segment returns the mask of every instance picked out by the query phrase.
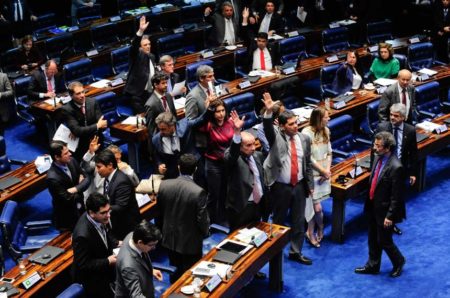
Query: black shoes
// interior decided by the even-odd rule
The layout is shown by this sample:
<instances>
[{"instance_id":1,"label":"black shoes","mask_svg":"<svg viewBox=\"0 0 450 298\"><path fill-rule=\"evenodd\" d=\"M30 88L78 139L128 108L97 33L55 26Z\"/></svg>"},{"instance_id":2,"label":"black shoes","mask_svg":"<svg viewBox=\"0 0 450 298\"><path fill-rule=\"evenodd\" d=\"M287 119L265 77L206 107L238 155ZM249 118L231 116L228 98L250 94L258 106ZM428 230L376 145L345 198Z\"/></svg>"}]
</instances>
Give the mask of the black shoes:
<instances>
[{"instance_id":1,"label":"black shoes","mask_svg":"<svg viewBox=\"0 0 450 298\"><path fill-rule=\"evenodd\" d=\"M394 233L398 235L402 235L402 230L394 224L393 229L393 233Z\"/></svg>"},{"instance_id":2,"label":"black shoes","mask_svg":"<svg viewBox=\"0 0 450 298\"><path fill-rule=\"evenodd\" d=\"M403 258L402 262L397 266L393 268L393 269L390 274L390 278L391 277L395 278L401 276L403 269L404 266L406 262L406 260L407 259Z\"/></svg>"},{"instance_id":3,"label":"black shoes","mask_svg":"<svg viewBox=\"0 0 450 298\"><path fill-rule=\"evenodd\" d=\"M355 273L360 274L378 274L380 270L366 265L365 266L356 268L354 271Z\"/></svg>"},{"instance_id":4,"label":"black shoes","mask_svg":"<svg viewBox=\"0 0 450 298\"><path fill-rule=\"evenodd\" d=\"M300 263L306 265L312 265L312 260L300 254L296 253L291 254L291 252L288 257L289 259Z\"/></svg>"}]
</instances>

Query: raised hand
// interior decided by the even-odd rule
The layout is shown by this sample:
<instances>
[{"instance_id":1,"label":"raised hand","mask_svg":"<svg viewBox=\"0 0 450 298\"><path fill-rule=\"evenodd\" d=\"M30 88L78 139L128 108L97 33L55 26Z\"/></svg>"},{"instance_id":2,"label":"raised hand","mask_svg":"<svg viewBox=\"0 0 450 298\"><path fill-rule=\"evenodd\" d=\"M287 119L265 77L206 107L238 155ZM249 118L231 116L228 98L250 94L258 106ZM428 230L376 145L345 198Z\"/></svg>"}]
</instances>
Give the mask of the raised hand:
<instances>
[{"instance_id":1,"label":"raised hand","mask_svg":"<svg viewBox=\"0 0 450 298\"><path fill-rule=\"evenodd\" d=\"M146 17L144 16L143 15L140 19L139 27L139 31L142 35L144 33L147 28L149 24L149 22L146 22Z\"/></svg>"},{"instance_id":2,"label":"raised hand","mask_svg":"<svg viewBox=\"0 0 450 298\"><path fill-rule=\"evenodd\" d=\"M250 14L249 9L250 8L246 7L243 9L242 16L244 20L248 19L248 18Z\"/></svg>"},{"instance_id":3,"label":"raised hand","mask_svg":"<svg viewBox=\"0 0 450 298\"><path fill-rule=\"evenodd\" d=\"M100 145L98 141L99 141L99 138L96 134L91 141L89 145L89 151L92 155L93 154L99 149Z\"/></svg>"},{"instance_id":4,"label":"raised hand","mask_svg":"<svg viewBox=\"0 0 450 298\"><path fill-rule=\"evenodd\" d=\"M240 131L242 128L245 122L245 115L240 119L238 114L235 109L232 112L231 110L230 116L232 120L235 130L236 131Z\"/></svg>"},{"instance_id":5,"label":"raised hand","mask_svg":"<svg viewBox=\"0 0 450 298\"><path fill-rule=\"evenodd\" d=\"M266 92L263 94L263 98L262 100L266 108L266 111L269 113L271 113L274 105L279 101L276 101L274 102L271 97L270 93Z\"/></svg>"}]
</instances>

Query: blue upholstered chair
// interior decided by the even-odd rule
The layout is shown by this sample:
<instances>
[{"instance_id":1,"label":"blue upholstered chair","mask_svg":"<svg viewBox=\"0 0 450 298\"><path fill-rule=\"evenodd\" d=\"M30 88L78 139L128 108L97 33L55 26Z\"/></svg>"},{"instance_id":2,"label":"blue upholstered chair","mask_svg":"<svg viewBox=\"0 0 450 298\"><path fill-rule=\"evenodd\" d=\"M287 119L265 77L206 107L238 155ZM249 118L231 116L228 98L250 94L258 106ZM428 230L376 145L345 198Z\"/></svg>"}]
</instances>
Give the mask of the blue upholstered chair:
<instances>
[{"instance_id":1,"label":"blue upholstered chair","mask_svg":"<svg viewBox=\"0 0 450 298\"><path fill-rule=\"evenodd\" d=\"M92 64L91 59L87 58L82 58L80 60L66 64L63 67L64 78L67 85L74 81L78 81L85 85L87 85L95 81L92 72Z\"/></svg>"},{"instance_id":2,"label":"blue upholstered chair","mask_svg":"<svg viewBox=\"0 0 450 298\"><path fill-rule=\"evenodd\" d=\"M308 55L306 51L306 40L304 36L299 35L294 37L284 39L279 42L279 51L280 63L283 64L287 62L292 62L296 63L299 58L301 59L308 58Z\"/></svg>"},{"instance_id":3,"label":"blue upholstered chair","mask_svg":"<svg viewBox=\"0 0 450 298\"><path fill-rule=\"evenodd\" d=\"M367 139L371 139L375 132L379 122L378 115L378 111L380 100L375 101L367 104L366 109L366 114L360 125L360 127L363 132L367 138Z\"/></svg>"},{"instance_id":4,"label":"blue upholstered chair","mask_svg":"<svg viewBox=\"0 0 450 298\"><path fill-rule=\"evenodd\" d=\"M91 34L92 46L98 49L101 49L101 47L104 47L114 43L118 42L118 35L117 24L115 23L110 22L108 23L101 24L94 26L92 26L90 30Z\"/></svg>"},{"instance_id":5,"label":"blue upholstered chair","mask_svg":"<svg viewBox=\"0 0 450 298\"><path fill-rule=\"evenodd\" d=\"M320 85L321 90L322 98L331 97L335 97L339 95L340 94L332 89L332 84L335 78L337 70L341 65L341 63L337 63L339 64L335 64L324 66L322 67L320 71L320 79L321 87Z\"/></svg>"},{"instance_id":6,"label":"blue upholstered chair","mask_svg":"<svg viewBox=\"0 0 450 298\"><path fill-rule=\"evenodd\" d=\"M197 79L196 74L197 68L202 65L208 65L212 67L213 67L213 61L211 60L206 59L187 65L185 70L186 74L185 73L186 84L190 90L195 87L197 83Z\"/></svg>"},{"instance_id":7,"label":"blue upholstered chair","mask_svg":"<svg viewBox=\"0 0 450 298\"><path fill-rule=\"evenodd\" d=\"M56 297L57 298L84 298L85 296L84 289L82 285L77 283L73 283Z\"/></svg>"},{"instance_id":8,"label":"blue upholstered chair","mask_svg":"<svg viewBox=\"0 0 450 298\"><path fill-rule=\"evenodd\" d=\"M393 39L392 30L392 24L390 20L383 20L385 21L380 21L367 23L367 40L368 44L377 44L384 41Z\"/></svg>"},{"instance_id":9,"label":"blue upholstered chair","mask_svg":"<svg viewBox=\"0 0 450 298\"><path fill-rule=\"evenodd\" d=\"M371 147L371 142L367 140L358 137L352 133L353 129L353 118L349 115L342 115L329 121L328 126L330 130L331 136L331 143L333 151L333 164L336 164L350 157L359 152L363 151Z\"/></svg>"},{"instance_id":10,"label":"blue upholstered chair","mask_svg":"<svg viewBox=\"0 0 450 298\"><path fill-rule=\"evenodd\" d=\"M130 46L124 46L117 49L112 50L111 53L111 61L112 69L114 74L118 74L122 72L127 72L129 67L129 54Z\"/></svg>"},{"instance_id":11,"label":"blue upholstered chair","mask_svg":"<svg viewBox=\"0 0 450 298\"><path fill-rule=\"evenodd\" d=\"M48 59L56 58L60 58L62 54L63 51L72 50L74 46L73 37L71 33L63 33L65 34L60 34L53 37L49 38L45 41L46 54Z\"/></svg>"},{"instance_id":12,"label":"blue upholstered chair","mask_svg":"<svg viewBox=\"0 0 450 298\"><path fill-rule=\"evenodd\" d=\"M140 1L136 0L117 0L118 13L122 15L125 11L135 9L141 6Z\"/></svg>"},{"instance_id":13,"label":"blue upholstered chair","mask_svg":"<svg viewBox=\"0 0 450 298\"><path fill-rule=\"evenodd\" d=\"M234 51L234 58L235 64L234 62L235 68L235 76L238 77L246 77L249 70L248 67L248 53L247 48L239 48Z\"/></svg>"},{"instance_id":14,"label":"blue upholstered chair","mask_svg":"<svg viewBox=\"0 0 450 298\"><path fill-rule=\"evenodd\" d=\"M104 143L107 145L114 144L116 145L124 143L124 142L117 138L111 136L109 127L114 124L119 122L124 118L118 111L117 99L117 95L113 92L105 92L95 97L95 99L98 104L103 115L104 119L108 121L108 128L103 131L104 139Z\"/></svg>"},{"instance_id":15,"label":"blue upholstered chair","mask_svg":"<svg viewBox=\"0 0 450 298\"><path fill-rule=\"evenodd\" d=\"M54 13L45 13L47 14L38 15L36 20L32 22L33 30L33 35L36 35L44 33L49 30L55 28L56 28L56 14Z\"/></svg>"},{"instance_id":16,"label":"blue upholstered chair","mask_svg":"<svg viewBox=\"0 0 450 298\"><path fill-rule=\"evenodd\" d=\"M16 260L24 254L32 252L42 247L54 238L59 235L58 231L51 229L51 221L49 220L32 221L25 223L22 222L19 217L18 203L14 201L8 200L4 206L0 218L0 224L4 243L7 247L12 257Z\"/></svg>"},{"instance_id":17,"label":"blue upholstered chair","mask_svg":"<svg viewBox=\"0 0 450 298\"><path fill-rule=\"evenodd\" d=\"M16 112L17 116L30 124L35 123L35 118L30 112L30 107L28 99L28 87L32 79L31 75L25 77L17 78L14 82L14 92L16 108Z\"/></svg>"},{"instance_id":18,"label":"blue upholstered chair","mask_svg":"<svg viewBox=\"0 0 450 298\"><path fill-rule=\"evenodd\" d=\"M20 69L16 62L17 60L17 56L20 50L18 47L16 48L8 49L8 50L2 53L1 52L0 63L1 69L5 72L9 72L21 70Z\"/></svg>"},{"instance_id":19,"label":"blue upholstered chair","mask_svg":"<svg viewBox=\"0 0 450 298\"><path fill-rule=\"evenodd\" d=\"M333 28L326 29L322 31L322 37L323 51L326 53L330 53L337 52L348 49L350 46L348 35L348 29L345 27L339 27Z\"/></svg>"},{"instance_id":20,"label":"blue upholstered chair","mask_svg":"<svg viewBox=\"0 0 450 298\"><path fill-rule=\"evenodd\" d=\"M281 100L286 109L290 110L301 107L303 105L298 97L291 95L292 96L288 96L282 99Z\"/></svg>"},{"instance_id":21,"label":"blue upholstered chair","mask_svg":"<svg viewBox=\"0 0 450 298\"><path fill-rule=\"evenodd\" d=\"M245 116L245 121L243 129L247 129L254 126L258 122L258 118L256 114L255 115L254 97L253 93L247 92L234 96L230 97L224 100L225 105L228 113L234 110L238 113L240 117Z\"/></svg>"},{"instance_id":22,"label":"blue upholstered chair","mask_svg":"<svg viewBox=\"0 0 450 298\"><path fill-rule=\"evenodd\" d=\"M191 25L197 24L199 23L203 23L204 15L204 9L201 3L197 2L198 3L191 3L191 5L182 6L181 9L181 16L182 24Z\"/></svg>"},{"instance_id":23,"label":"blue upholstered chair","mask_svg":"<svg viewBox=\"0 0 450 298\"><path fill-rule=\"evenodd\" d=\"M444 63L435 59L433 45L431 42L425 42L423 43L419 43L413 44L408 47L408 58L409 68L413 71L417 71L423 68L428 68L432 67L436 65L445 65Z\"/></svg>"},{"instance_id":24,"label":"blue upholstered chair","mask_svg":"<svg viewBox=\"0 0 450 298\"><path fill-rule=\"evenodd\" d=\"M433 81L416 87L415 90L415 94L416 110L418 114L418 121L429 120L444 115L444 110L443 105L447 110L450 106L448 101L441 103L439 95L440 93L439 86L438 82Z\"/></svg>"},{"instance_id":25,"label":"blue upholstered chair","mask_svg":"<svg viewBox=\"0 0 450 298\"><path fill-rule=\"evenodd\" d=\"M91 22L95 20L100 19L102 18L101 11L101 5L99 4L95 4L91 7L87 6L84 6L77 8L77 20L78 24L82 24Z\"/></svg>"},{"instance_id":26,"label":"blue upholstered chair","mask_svg":"<svg viewBox=\"0 0 450 298\"><path fill-rule=\"evenodd\" d=\"M178 33L162 37L157 40L157 48L159 57L166 55L170 55L174 57L182 56L188 52L191 52L196 49L192 46L187 47L185 42L183 33Z\"/></svg>"}]
</instances>

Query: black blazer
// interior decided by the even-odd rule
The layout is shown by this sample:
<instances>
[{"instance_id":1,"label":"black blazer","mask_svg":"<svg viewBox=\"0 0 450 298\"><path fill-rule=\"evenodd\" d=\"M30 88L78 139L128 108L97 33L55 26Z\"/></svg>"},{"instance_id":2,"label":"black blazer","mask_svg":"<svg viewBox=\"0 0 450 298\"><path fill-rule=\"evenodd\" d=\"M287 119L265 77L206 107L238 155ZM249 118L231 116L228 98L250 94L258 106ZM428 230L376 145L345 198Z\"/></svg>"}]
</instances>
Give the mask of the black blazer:
<instances>
[{"instance_id":1,"label":"black blazer","mask_svg":"<svg viewBox=\"0 0 450 298\"><path fill-rule=\"evenodd\" d=\"M148 132L150 137L157 132L157 129L155 121L156 117L161 113L165 111L160 99L157 96L154 91L145 104L146 114L146 123L148 128ZM175 116L177 115L174 103L173 97L168 93L165 94L168 107L171 113Z\"/></svg>"},{"instance_id":2,"label":"black blazer","mask_svg":"<svg viewBox=\"0 0 450 298\"><path fill-rule=\"evenodd\" d=\"M107 195L109 199L111 207L111 221L113 234L117 239L122 240L129 233L134 230L135 226L140 222L141 218L136 198L134 185L127 175L117 169L109 184Z\"/></svg>"},{"instance_id":3,"label":"black blazer","mask_svg":"<svg viewBox=\"0 0 450 298\"><path fill-rule=\"evenodd\" d=\"M283 21L281 16L275 11L272 15L269 26L269 31L273 30L274 31L278 34L284 30ZM261 23L263 19L266 14L265 10L260 16L258 19L258 23L257 21L252 27L255 35L259 30Z\"/></svg>"},{"instance_id":4,"label":"black blazer","mask_svg":"<svg viewBox=\"0 0 450 298\"><path fill-rule=\"evenodd\" d=\"M230 208L237 212L241 212L247 204L248 199L253 191L254 177L246 160L240 153L240 143L238 144L233 141L230 147L225 152L224 159L229 172L234 174L228 176L226 203L226 208ZM259 172L261 185L265 192L264 177L264 172L263 167L264 157L262 152L256 152L252 154ZM262 199L259 204L262 204Z\"/></svg>"},{"instance_id":5,"label":"black blazer","mask_svg":"<svg viewBox=\"0 0 450 298\"><path fill-rule=\"evenodd\" d=\"M44 61L44 59L42 55L37 47L33 46L30 50L29 54L27 55L26 56L25 51L22 47L21 50L17 53L16 62L16 63L19 69L22 65L33 63L38 63L36 64L41 65Z\"/></svg>"},{"instance_id":6,"label":"black blazer","mask_svg":"<svg viewBox=\"0 0 450 298\"><path fill-rule=\"evenodd\" d=\"M5 0L4 3L4 17L12 23L14 23L14 1L12 0ZM30 7L27 0L21 0L23 13L23 21L28 22L30 21L30 18L33 13L30 9Z\"/></svg>"},{"instance_id":7,"label":"black blazer","mask_svg":"<svg viewBox=\"0 0 450 298\"><path fill-rule=\"evenodd\" d=\"M378 225L383 225L385 217L395 222L401 222L404 217L405 219L405 204L402 196L404 187L404 170L401 163L394 154L391 154L379 175L378 182L375 189L373 203L367 195L364 210L368 216L373 216L375 219ZM373 164L371 176L369 180L369 190L379 158L380 157L376 157Z\"/></svg>"},{"instance_id":8,"label":"black blazer","mask_svg":"<svg viewBox=\"0 0 450 298\"><path fill-rule=\"evenodd\" d=\"M42 100L39 96L39 93L47 93L47 85L46 78L44 72L40 69L36 69L38 70L33 71L31 75L32 78L28 87L28 93L29 101L32 102ZM55 84L55 93L62 93L66 91L64 81L62 76L59 73L54 76Z\"/></svg>"},{"instance_id":9,"label":"black blazer","mask_svg":"<svg viewBox=\"0 0 450 298\"><path fill-rule=\"evenodd\" d=\"M53 213L53 220L54 224L57 229L63 229L72 231L77 221L79 216L84 210L83 192L90 186L90 177L81 168L76 160L72 158L68 165L72 178L71 178L53 162L47 173L47 177L46 180L49 191L52 197ZM78 192L73 195L66 190L72 187L77 187ZM86 178L79 184L79 178L81 174ZM81 204L82 208L77 210L77 203Z\"/></svg>"},{"instance_id":10,"label":"black blazer","mask_svg":"<svg viewBox=\"0 0 450 298\"><path fill-rule=\"evenodd\" d=\"M113 254L113 249L117 247L118 242L114 238L108 230L107 233L107 239L108 247L106 247L101 237L92 223L87 218L87 214L83 213L77 223L72 235L72 242L74 259L72 269L74 281L82 284L86 293L86 297L113 297L109 284L115 280L115 271L113 266L110 266L107 258Z\"/></svg>"},{"instance_id":11,"label":"black blazer","mask_svg":"<svg viewBox=\"0 0 450 298\"><path fill-rule=\"evenodd\" d=\"M128 76L124 90L124 92L133 96L140 96L144 93L146 85L148 81L150 72L149 65L151 59L153 66L156 66L155 61L154 55L150 53L149 56L140 50L140 45L142 37L136 36L133 40L131 45L129 59L130 59Z\"/></svg>"},{"instance_id":12,"label":"black blazer","mask_svg":"<svg viewBox=\"0 0 450 298\"><path fill-rule=\"evenodd\" d=\"M209 36L209 44L212 46L217 46L222 44L224 40L225 32L225 19L221 13L215 13L206 17L205 16L205 20L212 25L212 29ZM235 38L235 42L239 41L239 37L240 35L239 31L241 27L243 28L248 26L240 26L235 20L236 19L231 18L234 28Z\"/></svg>"},{"instance_id":13,"label":"black blazer","mask_svg":"<svg viewBox=\"0 0 450 298\"><path fill-rule=\"evenodd\" d=\"M443 7L440 0L435 4L433 12L433 20L434 34L437 34L438 30L444 32L443 28L450 25L450 6L446 18L444 15ZM449 35L447 34L446 34L444 35Z\"/></svg>"},{"instance_id":14,"label":"black blazer","mask_svg":"<svg viewBox=\"0 0 450 298\"><path fill-rule=\"evenodd\" d=\"M253 70L253 57L254 51L258 49L256 42L256 41L253 40L250 44L247 59L247 65L248 69L247 70L248 72L252 70ZM277 62L276 58L274 51L275 52L270 45L267 45L267 48L269 52L272 61L272 65L273 67L278 64L278 60Z\"/></svg>"},{"instance_id":15,"label":"black blazer","mask_svg":"<svg viewBox=\"0 0 450 298\"><path fill-rule=\"evenodd\" d=\"M401 162L404 168L405 173L408 177L411 176L418 176L418 152L417 146L416 131L414 126L407 123L404 123L402 143L402 147ZM381 122L377 128L377 132L385 131L393 133L392 123L388 122Z\"/></svg>"}]
</instances>

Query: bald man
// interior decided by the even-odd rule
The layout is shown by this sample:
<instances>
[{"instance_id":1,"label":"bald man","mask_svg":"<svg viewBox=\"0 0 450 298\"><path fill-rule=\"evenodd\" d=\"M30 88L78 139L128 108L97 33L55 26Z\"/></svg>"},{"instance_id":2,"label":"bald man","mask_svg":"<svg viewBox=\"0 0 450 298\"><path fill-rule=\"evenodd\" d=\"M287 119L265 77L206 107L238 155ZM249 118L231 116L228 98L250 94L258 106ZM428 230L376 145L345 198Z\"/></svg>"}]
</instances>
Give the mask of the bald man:
<instances>
[{"instance_id":1,"label":"bald man","mask_svg":"<svg viewBox=\"0 0 450 298\"><path fill-rule=\"evenodd\" d=\"M231 115L234 125L234 134L232 143L225 153L225 161L229 172L227 189L226 204L227 215L229 220L230 230L231 231L250 223L259 221L263 213L264 192L263 165L264 158L262 153L255 151L255 140L254 136L247 132L241 132L244 122L244 116L241 120L236 111L232 111Z\"/></svg>"},{"instance_id":2,"label":"bald man","mask_svg":"<svg viewBox=\"0 0 450 298\"><path fill-rule=\"evenodd\" d=\"M381 97L378 113L379 119L380 122L389 121L390 117L390 108L393 104L397 103L401 103L405 104L406 108L406 117L405 122L412 124L416 114L415 99L415 89L411 82L412 75L410 71L405 69L403 69L398 72L397 82L388 87Z\"/></svg>"},{"instance_id":3,"label":"bald man","mask_svg":"<svg viewBox=\"0 0 450 298\"><path fill-rule=\"evenodd\" d=\"M50 98L54 98L57 94L62 93L66 91L65 85L62 76L58 72L58 66L55 60L49 59L44 65L43 69L39 68L35 70L30 74L32 78L28 87L28 91L29 101L33 102Z\"/></svg>"}]
</instances>

